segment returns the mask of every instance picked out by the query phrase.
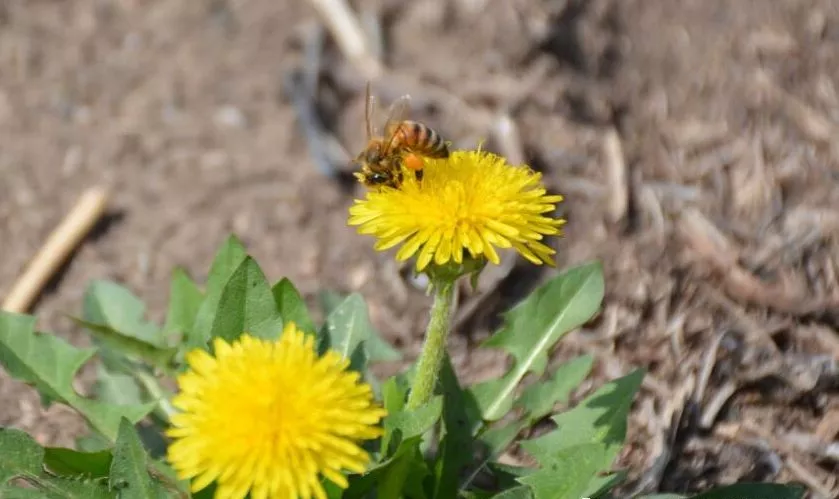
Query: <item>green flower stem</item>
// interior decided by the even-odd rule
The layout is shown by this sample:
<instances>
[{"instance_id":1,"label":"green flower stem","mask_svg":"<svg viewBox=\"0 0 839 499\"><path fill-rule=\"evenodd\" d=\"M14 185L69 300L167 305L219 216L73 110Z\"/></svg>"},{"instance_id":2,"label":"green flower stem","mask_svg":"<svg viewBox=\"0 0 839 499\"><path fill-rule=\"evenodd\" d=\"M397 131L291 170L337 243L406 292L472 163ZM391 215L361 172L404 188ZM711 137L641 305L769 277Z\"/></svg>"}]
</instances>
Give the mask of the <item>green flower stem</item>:
<instances>
[{"instance_id":1,"label":"green flower stem","mask_svg":"<svg viewBox=\"0 0 839 499\"><path fill-rule=\"evenodd\" d=\"M446 349L446 342L450 326L452 311L456 278L452 276L441 277L432 280L434 298L430 314L430 319L425 335L425 342L417 366L416 373L406 407L409 410L418 408L428 402L433 395L442 362Z\"/></svg>"}]
</instances>

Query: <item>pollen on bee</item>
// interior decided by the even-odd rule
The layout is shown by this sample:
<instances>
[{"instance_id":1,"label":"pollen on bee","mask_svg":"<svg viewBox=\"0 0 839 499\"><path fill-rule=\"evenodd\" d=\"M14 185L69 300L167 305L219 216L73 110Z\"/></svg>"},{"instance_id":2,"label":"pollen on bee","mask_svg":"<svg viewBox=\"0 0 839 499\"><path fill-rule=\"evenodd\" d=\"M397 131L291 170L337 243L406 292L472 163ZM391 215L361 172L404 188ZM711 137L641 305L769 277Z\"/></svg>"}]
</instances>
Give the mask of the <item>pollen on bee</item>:
<instances>
[{"instance_id":1,"label":"pollen on bee","mask_svg":"<svg viewBox=\"0 0 839 499\"><path fill-rule=\"evenodd\" d=\"M424 164L422 159L420 156L413 154L407 154L404 158L403 162L404 166L411 170L418 171L423 169Z\"/></svg>"}]
</instances>

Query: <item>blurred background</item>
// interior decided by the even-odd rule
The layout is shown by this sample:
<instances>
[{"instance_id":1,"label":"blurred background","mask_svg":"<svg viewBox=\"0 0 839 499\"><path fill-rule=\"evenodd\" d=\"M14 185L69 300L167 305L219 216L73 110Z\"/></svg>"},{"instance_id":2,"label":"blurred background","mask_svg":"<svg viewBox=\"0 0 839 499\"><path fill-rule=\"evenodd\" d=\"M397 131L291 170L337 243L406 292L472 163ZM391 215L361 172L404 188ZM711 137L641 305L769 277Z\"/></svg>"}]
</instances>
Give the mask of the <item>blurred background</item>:
<instances>
[{"instance_id":1,"label":"blurred background","mask_svg":"<svg viewBox=\"0 0 839 499\"><path fill-rule=\"evenodd\" d=\"M348 207L363 191L349 179L351 159L364 147L364 86L369 79L380 104L376 124L381 128L388 103L405 93L412 95L412 113L461 148L479 144L543 171L548 188L565 196L559 212L569 220L564 238L553 240L560 268L598 258L605 264L607 295L600 316L562 341L556 359L587 351L598 359L587 389L642 365L650 370L632 412L627 448L618 465L631 471L624 493L662 491L685 492L738 481L795 481L807 484L813 498L839 495L839 245L839 3L835 0L359 0L347 5L336 0L1 0L0 9L0 295L6 294L45 239L88 187L105 186L111 193L107 214L33 305L41 327L82 346L87 340L65 315L80 311L85 287L91 279L115 279L147 302L149 318L163 320L170 275L178 265L202 283L216 249L231 232L239 236L272 280L288 276L317 311L321 291L358 292L367 300L374 325L411 360L418 353L429 299L409 273L346 225ZM499 315L556 270L532 267L510 256L484 274L477 291L464 287L450 345L459 374L472 382L498 373L503 357L473 348L499 325ZM83 430L82 420L63 407L41 408L34 391L0 373L0 425L30 430L43 444L70 445ZM78 390L88 391L91 378L79 377ZM527 458L513 451L509 462Z\"/></svg>"}]
</instances>

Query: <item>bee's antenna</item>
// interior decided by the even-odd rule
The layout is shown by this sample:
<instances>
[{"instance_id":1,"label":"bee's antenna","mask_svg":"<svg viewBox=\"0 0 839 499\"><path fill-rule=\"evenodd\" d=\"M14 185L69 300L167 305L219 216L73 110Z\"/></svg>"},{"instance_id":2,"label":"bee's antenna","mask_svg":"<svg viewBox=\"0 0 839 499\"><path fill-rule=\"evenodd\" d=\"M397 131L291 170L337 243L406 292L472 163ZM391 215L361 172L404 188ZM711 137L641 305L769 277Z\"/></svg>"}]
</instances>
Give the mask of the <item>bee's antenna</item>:
<instances>
[{"instance_id":1,"label":"bee's antenna","mask_svg":"<svg viewBox=\"0 0 839 499\"><path fill-rule=\"evenodd\" d=\"M366 87L365 102L365 117L367 136L368 141L373 137L372 120L372 115L373 100L371 90L371 83L368 79Z\"/></svg>"}]
</instances>

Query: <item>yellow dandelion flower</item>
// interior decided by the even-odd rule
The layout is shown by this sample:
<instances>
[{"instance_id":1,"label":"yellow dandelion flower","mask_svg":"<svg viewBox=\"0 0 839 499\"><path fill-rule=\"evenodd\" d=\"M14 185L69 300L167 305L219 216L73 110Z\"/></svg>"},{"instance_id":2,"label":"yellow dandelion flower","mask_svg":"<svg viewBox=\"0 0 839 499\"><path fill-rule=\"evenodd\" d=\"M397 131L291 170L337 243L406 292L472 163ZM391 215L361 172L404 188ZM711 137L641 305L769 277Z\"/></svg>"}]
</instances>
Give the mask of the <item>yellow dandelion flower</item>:
<instances>
[{"instance_id":1,"label":"yellow dandelion flower","mask_svg":"<svg viewBox=\"0 0 839 499\"><path fill-rule=\"evenodd\" d=\"M186 358L191 369L178 378L180 392L172 402L181 411L171 417L172 426L166 433L174 439L168 450L168 458L181 479L193 479L192 489L197 492L215 481L217 485L215 497L227 499L243 498L249 493L251 498L326 498L320 480L321 475L342 488L349 486L343 471L362 473L366 468L370 457L356 442L380 436L381 430L377 425L386 412L374 403L371 387L361 381L357 372L347 370L349 361L333 350L318 358L313 336L304 334L289 322L277 342L244 335L230 345L218 337L214 342L214 356L201 349L191 351Z\"/></svg>"},{"instance_id":2,"label":"yellow dandelion flower","mask_svg":"<svg viewBox=\"0 0 839 499\"><path fill-rule=\"evenodd\" d=\"M417 270L422 271L432 260L437 266L451 262L462 263L465 250L473 258L483 257L497 265L500 261L496 248L513 248L532 263L554 265L554 250L542 242L544 235L560 235L564 220L547 216L564 197L557 195L547 195L539 173L527 167L509 165L503 157L479 150L475 151L455 151L446 159L424 159L423 179L418 181L411 172L406 172L400 189L386 187L376 191L370 190L364 200L356 200L350 211L349 224L357 226L359 233L373 235L378 239L375 248L381 251L403 244L395 257L401 261L417 255Z\"/></svg>"}]
</instances>

